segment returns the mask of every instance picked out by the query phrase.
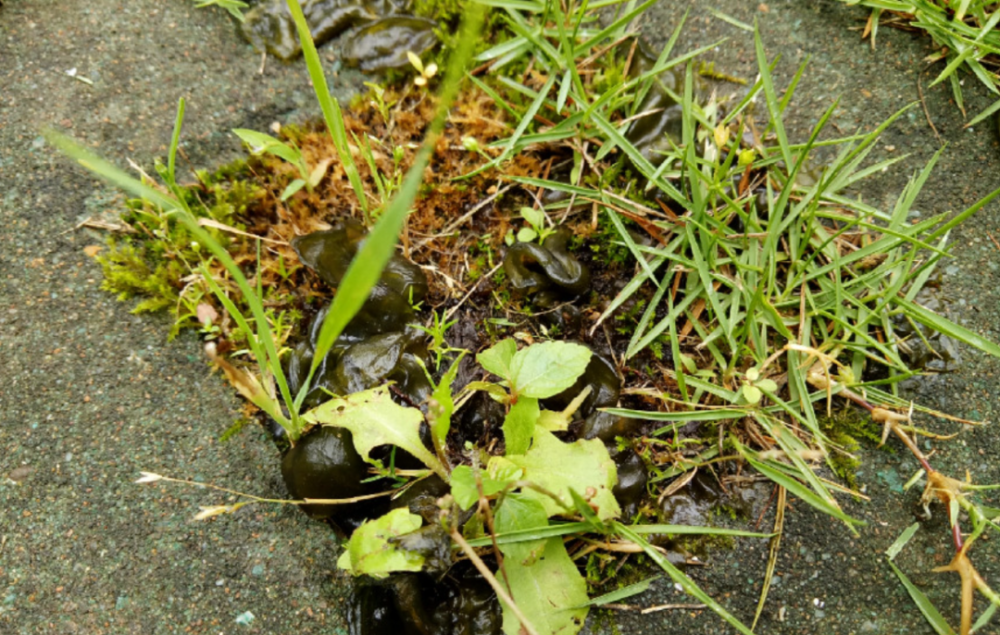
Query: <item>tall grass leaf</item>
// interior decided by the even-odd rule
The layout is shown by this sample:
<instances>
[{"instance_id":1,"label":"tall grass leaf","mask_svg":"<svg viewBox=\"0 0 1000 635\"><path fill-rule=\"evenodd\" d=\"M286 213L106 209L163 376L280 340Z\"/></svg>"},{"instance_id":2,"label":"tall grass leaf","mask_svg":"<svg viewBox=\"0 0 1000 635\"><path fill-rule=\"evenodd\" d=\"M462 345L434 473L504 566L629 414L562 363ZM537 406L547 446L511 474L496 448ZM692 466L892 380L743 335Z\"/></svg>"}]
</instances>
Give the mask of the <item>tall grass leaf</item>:
<instances>
[{"instance_id":1,"label":"tall grass leaf","mask_svg":"<svg viewBox=\"0 0 1000 635\"><path fill-rule=\"evenodd\" d=\"M382 271L394 252L397 240L422 182L424 169L428 163L464 74L482 24L484 8L480 5L475 5L466 14L461 27L459 44L448 64L448 70L442 88L435 119L432 123L421 148L404 178L401 187L373 228L349 266L320 330L310 371L295 400L295 410L299 409L308 393L312 377L344 328L365 303L371 290L378 281Z\"/></svg>"},{"instance_id":2,"label":"tall grass leaf","mask_svg":"<svg viewBox=\"0 0 1000 635\"><path fill-rule=\"evenodd\" d=\"M185 109L185 99L181 97L178 101L177 111L168 154L168 171L169 185L172 187L176 186L176 179L175 170L176 156L179 144L180 135L184 117Z\"/></svg>"},{"instance_id":3,"label":"tall grass leaf","mask_svg":"<svg viewBox=\"0 0 1000 635\"><path fill-rule=\"evenodd\" d=\"M910 581L908 577L899 569L890 558L888 564L896 574L905 588L925 618L938 635L955 635L955 633L934 605L920 589Z\"/></svg>"},{"instance_id":4,"label":"tall grass leaf","mask_svg":"<svg viewBox=\"0 0 1000 635\"><path fill-rule=\"evenodd\" d=\"M885 552L887 557L892 560L896 557L920 528L920 523L914 523L901 534Z\"/></svg>"},{"instance_id":5,"label":"tall grass leaf","mask_svg":"<svg viewBox=\"0 0 1000 635\"><path fill-rule=\"evenodd\" d=\"M257 336L266 351L266 360L260 360L267 365L278 381L286 404L292 403L280 364L280 359L262 303L229 253L207 232L198 224L197 220L181 201L141 182L88 150L69 137L49 129L42 132L47 141L85 168L127 191L152 203L179 220L197 241L208 249L219 261L230 275L247 301L254 315L257 329ZM292 414L293 427L288 432L290 438L296 439L301 430Z\"/></svg>"},{"instance_id":6,"label":"tall grass leaf","mask_svg":"<svg viewBox=\"0 0 1000 635\"><path fill-rule=\"evenodd\" d=\"M753 635L753 632L704 591L694 582L649 543L631 528L615 521L614 526L617 535L638 545L651 560L668 574L675 584L679 585L685 592L707 606L731 626L745 635Z\"/></svg>"},{"instance_id":7,"label":"tall grass leaf","mask_svg":"<svg viewBox=\"0 0 1000 635\"><path fill-rule=\"evenodd\" d=\"M1000 346L993 342L913 302L900 298L896 302L909 317L941 334L963 342L995 357L1000 357Z\"/></svg>"},{"instance_id":8,"label":"tall grass leaf","mask_svg":"<svg viewBox=\"0 0 1000 635\"><path fill-rule=\"evenodd\" d=\"M964 127L969 128L976 125L996 113L1000 108L1000 100L997 100L967 123ZM1000 16L1000 10L996 13Z\"/></svg>"},{"instance_id":9,"label":"tall grass leaf","mask_svg":"<svg viewBox=\"0 0 1000 635\"><path fill-rule=\"evenodd\" d=\"M298 0L286 0L288 7L296 26L304 58L314 90L337 153L358 200L359 205L369 222L367 196L349 146L346 128L340 106L331 96L321 62L300 4Z\"/></svg>"},{"instance_id":10,"label":"tall grass leaf","mask_svg":"<svg viewBox=\"0 0 1000 635\"><path fill-rule=\"evenodd\" d=\"M947 233L952 229L963 222L994 199L1000 194L1000 188L998 188L968 208L934 230L926 239L928 241L936 240Z\"/></svg>"},{"instance_id":11,"label":"tall grass leaf","mask_svg":"<svg viewBox=\"0 0 1000 635\"><path fill-rule=\"evenodd\" d=\"M605 408L601 411L620 417L646 420L651 421L686 422L701 421L713 421L739 419L747 415L747 409L724 408L688 411L662 412L644 411L619 408ZM652 433L655 435L660 431Z\"/></svg>"},{"instance_id":12,"label":"tall grass leaf","mask_svg":"<svg viewBox=\"0 0 1000 635\"><path fill-rule=\"evenodd\" d=\"M618 215L612 208L606 206L605 211L622 240L650 279L658 286L663 283L656 279L653 269L647 259L640 254L635 242Z\"/></svg>"},{"instance_id":13,"label":"tall grass leaf","mask_svg":"<svg viewBox=\"0 0 1000 635\"><path fill-rule=\"evenodd\" d=\"M787 138L781 118L781 112L772 80L758 25L755 19L755 30L754 37L758 68L763 86L770 120L769 124L774 130L778 140L782 156L788 169L791 169L793 164Z\"/></svg>"},{"instance_id":14,"label":"tall grass leaf","mask_svg":"<svg viewBox=\"0 0 1000 635\"><path fill-rule=\"evenodd\" d=\"M654 576L644 580L628 585L617 590L590 599L585 606L599 606L607 604L618 603L625 599L641 594L647 591L652 582L658 580L662 576Z\"/></svg>"}]
</instances>

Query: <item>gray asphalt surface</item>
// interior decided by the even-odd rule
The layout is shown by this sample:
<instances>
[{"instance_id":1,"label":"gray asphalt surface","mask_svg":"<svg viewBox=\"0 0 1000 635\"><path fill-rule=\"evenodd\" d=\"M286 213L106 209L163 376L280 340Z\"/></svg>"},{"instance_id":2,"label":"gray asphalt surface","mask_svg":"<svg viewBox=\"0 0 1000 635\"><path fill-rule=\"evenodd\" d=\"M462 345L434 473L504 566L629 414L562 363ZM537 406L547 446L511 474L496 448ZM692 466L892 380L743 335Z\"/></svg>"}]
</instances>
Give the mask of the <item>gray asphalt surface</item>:
<instances>
[{"instance_id":1,"label":"gray asphalt surface","mask_svg":"<svg viewBox=\"0 0 1000 635\"><path fill-rule=\"evenodd\" d=\"M166 320L129 315L127 306L98 289L100 270L83 250L103 237L76 224L114 209L121 197L54 154L38 136L41 125L64 128L125 168L127 157L146 167L166 149L178 97L188 99L183 169L214 166L233 156L239 146L227 130L318 115L303 68L269 62L259 75L260 59L237 37L225 12L198 10L187 0L8 0L0 12L0 634L78 633L347 633L340 613L347 586L335 567L336 547L331 531L290 509L262 507L201 524L189 521L199 506L226 502L221 495L172 485L133 485L142 469L283 497L275 449L254 429L222 444L217 439L237 415L238 403L219 378L210 375L193 336L166 343ZM715 2L661 2L642 24L652 40L662 42L685 9L693 9L678 51L726 37L731 38L709 55L720 71L752 79L756 73L752 36L708 14L709 5L748 23L758 18L769 55L782 54L775 81L785 86L802 59L813 57L788 116L790 134L801 140L833 99L841 98L833 121L841 133L868 130L917 96L917 78L923 83L928 110L948 148L917 205L923 214L961 209L1000 185L1000 151L992 128L966 129L945 85L927 88L937 69L923 70L928 41L883 28L875 51L859 39L865 13L833 2L719 0ZM759 633L931 633L879 555L914 518L918 493L896 491L917 466L906 455L868 449L861 475L873 502L846 504L849 512L869 522L857 538L797 502L789 513L782 557ZM945 281L955 319L1000 342L1000 250L989 237L1000 238L1000 213L994 203L953 234L956 250ZM916 397L959 416L995 420L998 413L998 362L967 350L961 372L922 383ZM694 576L744 620L752 619L766 558L766 544L744 540L734 551L717 551ZM889 207L909 176L941 145L916 107L889 131L874 157L912 153L902 164L860 187L869 203ZM936 515L897 561L949 616L957 616L958 577L928 571L951 560L943 516ZM935 461L957 477L968 469L976 482L1000 482L996 428L974 430L943 446ZM724 633L728 631L712 613L668 611L647 616L616 614L617 627L598 619L593 630L626 633ZM980 544L973 555L988 578L1000 587L996 540ZM687 601L664 583L635 604ZM990 102L986 92L966 78L968 110L976 113ZM342 98L360 78L342 73L332 83ZM337 67L335 46L322 52L331 73Z\"/></svg>"}]
</instances>

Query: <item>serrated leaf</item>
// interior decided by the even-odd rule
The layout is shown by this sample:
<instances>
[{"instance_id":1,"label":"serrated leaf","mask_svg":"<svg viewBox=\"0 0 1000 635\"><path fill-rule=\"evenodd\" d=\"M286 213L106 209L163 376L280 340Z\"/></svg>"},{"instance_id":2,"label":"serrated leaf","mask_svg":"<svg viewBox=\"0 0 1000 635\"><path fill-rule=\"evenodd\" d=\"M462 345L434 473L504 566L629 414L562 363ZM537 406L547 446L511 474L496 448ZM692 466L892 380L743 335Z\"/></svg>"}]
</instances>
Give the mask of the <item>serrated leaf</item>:
<instances>
[{"instance_id":1,"label":"serrated leaf","mask_svg":"<svg viewBox=\"0 0 1000 635\"><path fill-rule=\"evenodd\" d=\"M529 450L536 423L539 419L540 411L537 399L522 397L511 407L506 416L502 427L506 446L506 455L523 454Z\"/></svg>"},{"instance_id":2,"label":"serrated leaf","mask_svg":"<svg viewBox=\"0 0 1000 635\"><path fill-rule=\"evenodd\" d=\"M504 571L496 573L498 577L507 576L507 582L514 602L541 635L573 635L582 628L588 612L585 604L588 600L586 582L569 556L561 539L553 538L546 541L539 557L531 565L524 565L514 558L505 559ZM519 619L505 603L503 609L503 630L506 635L521 635L523 631Z\"/></svg>"},{"instance_id":3,"label":"serrated leaf","mask_svg":"<svg viewBox=\"0 0 1000 635\"><path fill-rule=\"evenodd\" d=\"M469 391L483 391L488 393L493 399L502 403L506 403L509 399L509 393L501 386L497 384L489 382L475 381L477 382L471 382L465 386L464 390Z\"/></svg>"},{"instance_id":4,"label":"serrated leaf","mask_svg":"<svg viewBox=\"0 0 1000 635\"><path fill-rule=\"evenodd\" d=\"M500 341L490 348L478 354L476 358L477 362L487 371L509 381L511 377L511 363L517 352L517 347L516 343L513 339L509 338Z\"/></svg>"},{"instance_id":5,"label":"serrated leaf","mask_svg":"<svg viewBox=\"0 0 1000 635\"><path fill-rule=\"evenodd\" d=\"M352 394L342 398L334 398L303 415L303 419L309 423L342 427L351 431L354 447L363 458L370 461L370 453L373 448L383 445L392 445L407 451L434 471L447 482L449 476L435 455L425 447L420 437L420 427L424 416L418 409L400 406L391 400L387 385Z\"/></svg>"},{"instance_id":6,"label":"serrated leaf","mask_svg":"<svg viewBox=\"0 0 1000 635\"><path fill-rule=\"evenodd\" d=\"M551 341L530 346L516 353L510 363L510 379L513 392L518 395L542 399L556 395L572 386L576 380L585 370L593 353L587 348L578 344Z\"/></svg>"},{"instance_id":7,"label":"serrated leaf","mask_svg":"<svg viewBox=\"0 0 1000 635\"><path fill-rule=\"evenodd\" d=\"M345 550L338 559L338 567L357 575L366 574L376 578L386 578L390 572L407 571L420 571L424 563L424 557L417 553L398 548L391 540L419 529L422 523L421 517L410 512L408 508L403 507L394 510L379 518L365 523L355 530L350 539Z\"/></svg>"},{"instance_id":8,"label":"serrated leaf","mask_svg":"<svg viewBox=\"0 0 1000 635\"><path fill-rule=\"evenodd\" d=\"M525 489L524 495L538 499L545 508L548 516L566 513L566 508L573 509L570 488L574 489L597 507L597 516L603 521L617 517L620 513L620 508L611 490L617 482L616 467L603 443L599 439L579 440L569 444L561 441L544 428L536 427L534 433L534 442L527 454L507 457L511 462L524 470L523 479L533 482L559 497L564 502L562 507L549 497L535 490Z\"/></svg>"}]
</instances>

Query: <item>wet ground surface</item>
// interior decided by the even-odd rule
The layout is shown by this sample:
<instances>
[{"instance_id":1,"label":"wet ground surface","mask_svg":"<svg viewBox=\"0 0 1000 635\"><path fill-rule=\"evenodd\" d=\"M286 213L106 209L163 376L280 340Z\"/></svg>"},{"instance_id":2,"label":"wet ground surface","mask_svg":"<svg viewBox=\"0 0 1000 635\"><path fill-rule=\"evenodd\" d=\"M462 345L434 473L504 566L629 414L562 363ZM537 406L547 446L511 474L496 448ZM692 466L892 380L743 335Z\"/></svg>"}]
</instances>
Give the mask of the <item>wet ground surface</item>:
<instances>
[{"instance_id":1,"label":"wet ground surface","mask_svg":"<svg viewBox=\"0 0 1000 635\"><path fill-rule=\"evenodd\" d=\"M200 10L184 0L11 0L0 13L0 373L0 633L346 633L340 611L347 586L335 569L335 539L328 529L289 509L261 507L203 524L189 521L198 506L223 502L213 494L179 487L131 484L141 470L168 473L277 497L284 495L276 452L260 433L247 431L225 444L217 439L237 415L238 401L207 369L194 337L165 343L165 321L131 316L127 307L99 289L100 269L83 251L103 238L76 224L115 206L115 194L54 155L38 136L40 125L63 127L124 167L128 156L145 166L165 151L178 97L188 98L183 168L209 166L230 157L238 147L227 130L307 117L316 111L303 69L269 62L260 76L260 59L237 37L225 13ZM841 99L833 121L842 134L869 129L918 96L917 79L923 84L929 113L948 148L917 204L922 215L964 208L1000 185L1000 152L992 126L967 131L945 85L927 88L938 68L925 71L928 41L882 28L875 51L859 39L865 13L830 2L720 0L713 2L662 2L642 24L653 40L664 39L689 4L692 11L679 51L730 37L708 56L722 72L751 79L756 75L752 36L708 14L709 5L745 22L759 21L769 55L782 54L775 82L784 86L805 57L813 58L790 109L790 135L801 140L833 99ZM880 555L916 517L918 493L899 491L917 465L905 454L866 449L861 475L872 503L844 502L848 512L869 522L857 538L794 500L761 633L931 633ZM994 203L952 234L956 252L945 280L955 319L995 341L1000 340L1000 250L988 236L1000 238L1000 212ZM996 420L999 363L967 350L961 372L923 382L916 396L925 403L963 417ZM768 549L763 541L742 541L734 551L714 551L695 579L743 619L752 619ZM909 177L941 146L919 106L902 117L884 136L874 158L909 153L909 159L858 189L869 203L888 208ZM958 576L928 572L952 558L944 517L938 513L896 560L949 616L957 616ZM1000 482L998 435L988 426L942 446L935 463L956 477L968 470L976 482ZM615 613L621 633L724 633L726 627L710 612L668 611L653 614ZM1000 585L1000 560L995 539L978 545L972 557L993 585ZM659 584L635 605L686 602L667 585ZM985 91L967 78L966 107L974 114L990 103ZM328 71L336 70L336 48L324 50ZM341 96L360 78L334 80ZM612 631L602 619L593 630Z\"/></svg>"}]
</instances>

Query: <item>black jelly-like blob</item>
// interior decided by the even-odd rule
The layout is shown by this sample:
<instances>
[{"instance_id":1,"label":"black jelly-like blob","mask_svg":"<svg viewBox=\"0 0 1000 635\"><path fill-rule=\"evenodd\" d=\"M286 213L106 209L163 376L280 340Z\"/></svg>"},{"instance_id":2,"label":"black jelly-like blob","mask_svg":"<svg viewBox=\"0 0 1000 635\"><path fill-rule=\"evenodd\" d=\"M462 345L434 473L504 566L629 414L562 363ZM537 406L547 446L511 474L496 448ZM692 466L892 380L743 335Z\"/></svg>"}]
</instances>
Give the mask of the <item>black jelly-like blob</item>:
<instances>
[{"instance_id":1,"label":"black jelly-like blob","mask_svg":"<svg viewBox=\"0 0 1000 635\"><path fill-rule=\"evenodd\" d=\"M421 269L396 253L390 260L362 308L346 327L316 370L305 405L310 408L324 401L329 394L344 395L372 388L392 380L416 404L423 402L432 390L420 364L427 354L424 334L409 325L417 320L410 302L418 302L426 296L428 288L426 276ZM317 272L324 281L333 286L339 285L366 235L363 227L355 222L348 222L338 228L314 233L294 239L293 244L302 262ZM293 349L288 368L289 384L294 393L304 384L313 359L323 321L331 308L328 304L314 318L307 339Z\"/></svg>"},{"instance_id":2,"label":"black jelly-like blob","mask_svg":"<svg viewBox=\"0 0 1000 635\"><path fill-rule=\"evenodd\" d=\"M614 444L617 437L629 438L634 436L641 423L639 420L621 417L606 412L598 411L588 416L578 434L578 438L587 439L597 438L608 444Z\"/></svg>"},{"instance_id":3,"label":"black jelly-like blob","mask_svg":"<svg viewBox=\"0 0 1000 635\"><path fill-rule=\"evenodd\" d=\"M303 0L301 7L315 44L319 46L354 26L372 21L380 17L407 12L409 3L397 0ZM241 27L242 34L259 52L267 52L287 62L302 53L296 29L285 0L270 0L247 12Z\"/></svg>"},{"instance_id":4,"label":"black jelly-like blob","mask_svg":"<svg viewBox=\"0 0 1000 635\"><path fill-rule=\"evenodd\" d=\"M405 507L412 513L419 515L428 523L438 523L440 509L437 504L437 500L450 492L450 488L436 474L418 481L409 487L401 494L393 499L390 506L394 509Z\"/></svg>"},{"instance_id":5,"label":"black jelly-like blob","mask_svg":"<svg viewBox=\"0 0 1000 635\"><path fill-rule=\"evenodd\" d=\"M368 465L356 451L349 432L341 428L325 426L314 430L300 439L285 455L282 461L282 475L290 496L295 499L313 498L318 499L335 499L350 498L378 492L378 485L361 483L368 475ZM367 516L372 513L372 505L366 501L344 505L311 504L299 506L311 518L336 520L346 530L353 529Z\"/></svg>"},{"instance_id":6,"label":"black jelly-like blob","mask_svg":"<svg viewBox=\"0 0 1000 635\"><path fill-rule=\"evenodd\" d=\"M349 65L358 66L364 71L371 71L404 68L410 64L407 52L412 52L419 57L437 43L438 39L434 31L436 25L435 21L409 16L393 16L380 19L362 28L350 36L344 48L344 59Z\"/></svg>"},{"instance_id":7,"label":"black jelly-like blob","mask_svg":"<svg viewBox=\"0 0 1000 635\"><path fill-rule=\"evenodd\" d=\"M555 396L545 399L542 403L545 408L552 410L564 410L588 385L591 389L590 394L586 397L576 413L577 418L585 418L590 416L596 408L612 407L616 405L618 401L621 383L613 364L591 348L592 356L584 372L571 387ZM583 346L590 347L580 342L573 342Z\"/></svg>"},{"instance_id":8,"label":"black jelly-like blob","mask_svg":"<svg viewBox=\"0 0 1000 635\"><path fill-rule=\"evenodd\" d=\"M712 476L699 472L691 481L677 492L663 499L659 506L659 522L666 524L704 526L709 524L711 509L720 502L723 494L719 489Z\"/></svg>"},{"instance_id":9,"label":"black jelly-like blob","mask_svg":"<svg viewBox=\"0 0 1000 635\"><path fill-rule=\"evenodd\" d=\"M648 478L647 466L631 447L618 448L617 437L629 438L634 435L642 422L626 418L597 410L588 416L577 434L579 439L599 439L603 441L616 467L618 480L613 489L613 493L622 508L624 518L629 518L635 514L642 499L645 495Z\"/></svg>"},{"instance_id":10,"label":"black jelly-like blob","mask_svg":"<svg viewBox=\"0 0 1000 635\"><path fill-rule=\"evenodd\" d=\"M338 286L366 236L365 228L356 221L348 220L341 226L330 230L315 232L293 239L292 244L302 262L317 272L323 280L332 286ZM394 292L405 299L417 303L426 296L428 289L427 277L420 268L399 254L393 254L382 273L377 288L382 288Z\"/></svg>"},{"instance_id":11,"label":"black jelly-like blob","mask_svg":"<svg viewBox=\"0 0 1000 635\"><path fill-rule=\"evenodd\" d=\"M567 249L570 233L562 229L547 237L541 245L531 242L517 242L508 249L504 261L504 269L512 288L518 293L531 294L550 289L573 295L579 295L588 290L590 283L590 270L580 263Z\"/></svg>"},{"instance_id":12,"label":"black jelly-like blob","mask_svg":"<svg viewBox=\"0 0 1000 635\"><path fill-rule=\"evenodd\" d=\"M646 494L648 478L648 472L645 464L640 456L630 447L626 447L619 450L609 448L612 460L615 462L618 480L613 489L613 494L621 507L623 518L631 518L638 510L639 503Z\"/></svg>"},{"instance_id":13,"label":"black jelly-like blob","mask_svg":"<svg viewBox=\"0 0 1000 635\"><path fill-rule=\"evenodd\" d=\"M497 433L506 415L504 406L493 399L485 392L476 392L462 408L458 411L453 419L454 423L452 428L455 441L460 447L467 442L475 444L482 443L489 432Z\"/></svg>"},{"instance_id":14,"label":"black jelly-like blob","mask_svg":"<svg viewBox=\"0 0 1000 635\"><path fill-rule=\"evenodd\" d=\"M636 119L629 127L625 134L626 138L638 149L645 159L655 166L663 161L663 153L681 143L683 131L683 107L669 95L668 90L679 96L683 93L685 80L683 66L662 71L655 79L652 86L635 112L640 113L649 113ZM644 43L640 43L635 52L629 75L634 78L652 70L656 64L656 58ZM698 76L694 77L696 97L705 91L705 82Z\"/></svg>"},{"instance_id":15,"label":"black jelly-like blob","mask_svg":"<svg viewBox=\"0 0 1000 635\"><path fill-rule=\"evenodd\" d=\"M458 563L440 581L426 574L395 574L382 583L358 585L354 590L348 606L347 617L349 635L499 635L502 631L502 611L495 594L484 579L468 563Z\"/></svg>"}]
</instances>

